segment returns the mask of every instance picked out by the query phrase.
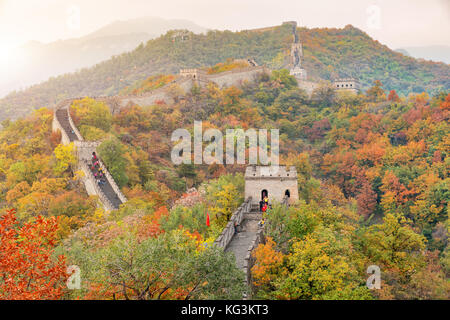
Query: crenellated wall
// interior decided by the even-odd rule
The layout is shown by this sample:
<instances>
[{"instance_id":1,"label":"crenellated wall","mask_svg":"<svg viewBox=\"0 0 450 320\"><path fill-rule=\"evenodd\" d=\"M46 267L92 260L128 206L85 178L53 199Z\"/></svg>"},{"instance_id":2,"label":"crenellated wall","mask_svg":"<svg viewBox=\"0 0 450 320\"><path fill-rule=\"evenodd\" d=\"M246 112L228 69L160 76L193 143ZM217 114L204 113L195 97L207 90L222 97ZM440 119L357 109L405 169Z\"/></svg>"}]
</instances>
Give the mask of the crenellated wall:
<instances>
[{"instance_id":1,"label":"crenellated wall","mask_svg":"<svg viewBox=\"0 0 450 320\"><path fill-rule=\"evenodd\" d=\"M83 180L86 190L89 195L97 195L106 210L109 211L117 208L120 203L125 203L127 200L123 194L108 170L101 160L99 158L99 166L103 169L107 181L106 186L110 189L106 189L108 193L104 192L98 184L98 180L94 176L89 167L89 161L91 160L92 154L100 144L100 142L94 142L84 141L84 140L74 123L69 112L69 107L72 102L78 99L71 99L60 102L55 110L52 125L52 130L55 131L59 130L61 133L61 143L66 145L73 142L76 149L76 154L78 161L78 169L84 172ZM108 198L108 194L112 197L112 201Z\"/></svg>"},{"instance_id":2,"label":"crenellated wall","mask_svg":"<svg viewBox=\"0 0 450 320\"><path fill-rule=\"evenodd\" d=\"M188 78L200 85L203 86L210 82L216 83L219 87L224 87L234 85L239 86L245 81L254 81L257 75L263 73L268 73L271 71L264 66L250 66L245 68L238 68L223 72L215 74L208 74L200 69L184 69L180 70L180 75L185 78Z\"/></svg>"},{"instance_id":3,"label":"crenellated wall","mask_svg":"<svg viewBox=\"0 0 450 320\"><path fill-rule=\"evenodd\" d=\"M94 195L98 196L106 211L110 211L116 209L112 203L105 194L100 187L97 182L92 172L89 168L88 160L87 162L84 158L83 160L79 160L78 165L79 170L83 171L84 175L83 180L86 190L89 195Z\"/></svg>"},{"instance_id":4,"label":"crenellated wall","mask_svg":"<svg viewBox=\"0 0 450 320\"><path fill-rule=\"evenodd\" d=\"M70 143L70 139L67 134L65 130L63 128L61 124L57 118L55 112L53 116L52 127L52 131L55 132L59 131L61 134L61 143L65 145L69 144Z\"/></svg>"},{"instance_id":5,"label":"crenellated wall","mask_svg":"<svg viewBox=\"0 0 450 320\"><path fill-rule=\"evenodd\" d=\"M251 207L252 203L251 198L246 199L237 210L234 212L230 218L230 220L215 241L213 244L224 249L228 246L234 235L235 231L234 227L235 223L240 226L244 218L244 214L251 211Z\"/></svg>"},{"instance_id":6,"label":"crenellated wall","mask_svg":"<svg viewBox=\"0 0 450 320\"><path fill-rule=\"evenodd\" d=\"M244 271L246 275L246 281L249 286L251 286L253 282L253 279L251 274L251 270L256 260L254 256L254 251L258 246L258 245L262 243L264 244L265 242L264 230L262 227L257 233L257 234L255 238L250 245L247 250L247 254L245 258L244 265Z\"/></svg>"}]
</instances>

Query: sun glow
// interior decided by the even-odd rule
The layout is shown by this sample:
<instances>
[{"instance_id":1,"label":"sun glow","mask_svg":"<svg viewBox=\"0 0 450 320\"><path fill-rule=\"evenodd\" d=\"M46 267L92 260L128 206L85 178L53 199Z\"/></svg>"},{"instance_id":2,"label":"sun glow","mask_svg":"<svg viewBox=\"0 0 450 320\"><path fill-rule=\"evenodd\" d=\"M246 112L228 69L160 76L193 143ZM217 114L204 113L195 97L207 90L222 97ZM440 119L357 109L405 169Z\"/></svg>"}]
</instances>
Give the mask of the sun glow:
<instances>
[{"instance_id":1,"label":"sun glow","mask_svg":"<svg viewBox=\"0 0 450 320\"><path fill-rule=\"evenodd\" d=\"M11 66L13 58L13 52L12 48L5 45L0 44L0 66L5 67Z\"/></svg>"},{"instance_id":2,"label":"sun glow","mask_svg":"<svg viewBox=\"0 0 450 320\"><path fill-rule=\"evenodd\" d=\"M22 59L19 52L15 47L3 44L0 43L0 72L5 71L11 71L16 69L20 67Z\"/></svg>"}]
</instances>

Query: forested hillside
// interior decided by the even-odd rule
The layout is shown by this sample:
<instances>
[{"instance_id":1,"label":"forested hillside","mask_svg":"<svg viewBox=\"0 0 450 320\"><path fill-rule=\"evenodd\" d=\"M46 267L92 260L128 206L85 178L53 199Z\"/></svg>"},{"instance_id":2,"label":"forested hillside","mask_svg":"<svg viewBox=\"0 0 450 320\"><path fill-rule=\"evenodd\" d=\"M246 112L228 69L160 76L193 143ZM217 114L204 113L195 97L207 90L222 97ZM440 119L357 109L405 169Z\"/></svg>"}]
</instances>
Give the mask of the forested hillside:
<instances>
[{"instance_id":1,"label":"forested hillside","mask_svg":"<svg viewBox=\"0 0 450 320\"><path fill-rule=\"evenodd\" d=\"M89 98L75 101L69 110L86 140L102 140L98 153L128 199L119 209L107 214L98 205L98 198L86 195L73 153L73 145L59 145L60 135L51 132L52 112L42 108L26 119L5 123L0 135L0 197L3 211L0 217L0 262L0 271L15 281L0 281L0 298L161 299L239 299L244 291L242 270L237 269L232 256L210 246L243 198L243 166L203 165L174 165L170 160L172 131L179 128L191 129L195 120L203 120L203 129L216 128L223 132L230 128L280 128L280 163L297 167L300 202L287 210L275 204L267 217L267 242L258 247L252 271L256 297L277 299L448 299L450 266L448 243L448 200L450 196L450 92L446 91L431 96L425 93L401 97L394 91L385 91L383 83L376 81L364 94L337 94L331 87L321 86L310 99L285 69L260 76L255 83L248 83L241 88L195 87L173 105L129 106L113 116L106 105ZM82 288L78 290L66 290L63 271L65 266L75 264L83 270ZM366 286L368 265L378 265L382 272L382 289L370 291ZM151 79L132 89L140 91L157 82ZM14 283L20 283L19 290L12 290ZM210 227L206 223L207 213L210 218Z\"/></svg>"},{"instance_id":2,"label":"forested hillside","mask_svg":"<svg viewBox=\"0 0 450 320\"><path fill-rule=\"evenodd\" d=\"M269 68L278 69L284 67L292 39L291 26L285 25L262 31L244 31L240 32L220 31L211 31L204 35L193 34L177 36L178 32L172 31L137 48L133 51L112 58L93 67L76 73L60 76L20 92L12 93L0 101L0 119L15 118L27 114L31 109L51 105L65 98L84 96L115 95L122 89L150 76L162 73L176 73L181 68L212 66L229 58L243 58L252 57L260 64L266 64ZM341 29L300 29L300 39L303 43L305 59L305 65L311 80L330 79L336 76L343 77L353 76L361 80L364 89L368 88L375 79L383 82L387 90L395 89L400 94L406 95L412 92L420 93L426 90L431 94L450 88L450 66L445 64L420 61L395 52L373 40L363 32L351 26Z\"/></svg>"}]
</instances>

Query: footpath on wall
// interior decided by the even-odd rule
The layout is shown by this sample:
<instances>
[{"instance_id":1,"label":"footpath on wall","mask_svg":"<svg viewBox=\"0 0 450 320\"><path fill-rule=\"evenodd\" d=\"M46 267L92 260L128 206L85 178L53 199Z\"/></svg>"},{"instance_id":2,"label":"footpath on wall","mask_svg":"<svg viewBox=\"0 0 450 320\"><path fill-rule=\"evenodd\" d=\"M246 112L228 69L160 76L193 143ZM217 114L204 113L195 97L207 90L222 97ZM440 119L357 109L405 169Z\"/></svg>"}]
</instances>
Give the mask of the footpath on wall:
<instances>
[{"instance_id":1,"label":"footpath on wall","mask_svg":"<svg viewBox=\"0 0 450 320\"><path fill-rule=\"evenodd\" d=\"M99 184L99 180L94 175L94 170L91 169L92 165L91 161L92 153L95 152L99 142L86 142L83 138L70 117L69 107L74 99L64 101L58 105L54 113L52 127L53 131L61 131L61 143L66 145L74 142L77 151L78 169L83 171L85 175L83 179L84 184L89 195L97 195L105 209L108 211L118 209L121 204L126 202L127 200L116 183L103 162L99 159L99 165L105 174L104 183Z\"/></svg>"}]
</instances>

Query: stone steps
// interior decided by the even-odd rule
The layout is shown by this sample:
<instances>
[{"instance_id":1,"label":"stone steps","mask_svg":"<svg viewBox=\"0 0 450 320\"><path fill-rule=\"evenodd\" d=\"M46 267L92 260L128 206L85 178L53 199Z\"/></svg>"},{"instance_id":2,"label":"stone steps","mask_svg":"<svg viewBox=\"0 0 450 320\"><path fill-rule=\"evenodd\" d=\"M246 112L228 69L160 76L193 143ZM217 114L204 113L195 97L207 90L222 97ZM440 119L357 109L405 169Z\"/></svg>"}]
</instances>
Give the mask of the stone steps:
<instances>
[{"instance_id":1,"label":"stone steps","mask_svg":"<svg viewBox=\"0 0 450 320\"><path fill-rule=\"evenodd\" d=\"M55 111L55 116L71 142L78 141L78 137L75 133L75 131L70 122L69 117L69 112L68 108L64 107ZM113 207L113 208L118 209L122 202L117 194L106 177L105 178L105 184L101 185L98 185L98 180L94 179L93 183L96 183L101 191L105 196ZM92 170L92 164L86 162L89 169L94 176L96 170Z\"/></svg>"},{"instance_id":2,"label":"stone steps","mask_svg":"<svg viewBox=\"0 0 450 320\"><path fill-rule=\"evenodd\" d=\"M68 109L64 108L63 108L56 110L55 115L68 137L71 142L79 140L78 139L78 138L70 124L68 112Z\"/></svg>"},{"instance_id":3,"label":"stone steps","mask_svg":"<svg viewBox=\"0 0 450 320\"><path fill-rule=\"evenodd\" d=\"M99 185L98 185L100 189L104 194L113 206L117 210L122 203L117 194L109 182L108 179L104 178L105 184ZM97 170L93 170L92 168L92 164L87 163L89 168L93 175L95 174ZM99 183L97 181L96 179L95 183Z\"/></svg>"}]
</instances>

